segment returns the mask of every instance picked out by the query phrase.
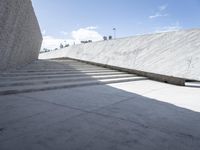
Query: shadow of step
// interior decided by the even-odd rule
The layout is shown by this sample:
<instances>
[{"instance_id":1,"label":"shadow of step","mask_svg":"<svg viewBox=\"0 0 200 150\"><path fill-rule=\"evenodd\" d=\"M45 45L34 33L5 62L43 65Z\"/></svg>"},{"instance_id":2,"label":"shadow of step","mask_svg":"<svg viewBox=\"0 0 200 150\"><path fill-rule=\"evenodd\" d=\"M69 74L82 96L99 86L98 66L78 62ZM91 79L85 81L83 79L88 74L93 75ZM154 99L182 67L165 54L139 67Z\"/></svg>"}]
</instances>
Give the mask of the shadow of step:
<instances>
[{"instance_id":1,"label":"shadow of step","mask_svg":"<svg viewBox=\"0 0 200 150\"><path fill-rule=\"evenodd\" d=\"M10 73L4 73L0 74L0 77L11 77L22 76L26 76L41 75L53 75L62 74L66 74L81 73L97 73L112 72L116 72L118 71L110 70L72 70L68 71L64 71L48 72L37 72L21 73L14 73L16 72Z\"/></svg>"},{"instance_id":2,"label":"shadow of step","mask_svg":"<svg viewBox=\"0 0 200 150\"><path fill-rule=\"evenodd\" d=\"M86 76L74 77L62 78L46 79L27 80L14 81L10 81L0 82L0 87L19 86L31 85L48 84L55 83L70 82L77 81L92 80L96 79L97 80L105 79L109 79L129 77L134 77L134 75L128 74L118 74L116 75L110 75L94 76Z\"/></svg>"},{"instance_id":3,"label":"shadow of step","mask_svg":"<svg viewBox=\"0 0 200 150\"><path fill-rule=\"evenodd\" d=\"M78 73L67 74L51 75L53 74L45 75L35 75L25 76L21 76L5 77L0 77L0 83L6 81L13 81L26 80L41 79L46 79L61 78L75 77L88 76L96 76L109 75L113 75L126 74L128 73L120 72L103 72L97 73L99 72L95 73L97 72L93 73L84 73L76 72Z\"/></svg>"},{"instance_id":4,"label":"shadow of step","mask_svg":"<svg viewBox=\"0 0 200 150\"><path fill-rule=\"evenodd\" d=\"M135 81L142 80L146 80L146 78L144 77L125 77L123 78L105 79L95 80L97 79L92 80L80 81L69 82L61 83L43 84L37 85L19 86L10 87L6 87L0 88L0 95L5 95L14 94L23 93L32 92L41 91L50 90L66 88L71 88L83 86L99 85L104 84L116 83L123 82Z\"/></svg>"}]
</instances>

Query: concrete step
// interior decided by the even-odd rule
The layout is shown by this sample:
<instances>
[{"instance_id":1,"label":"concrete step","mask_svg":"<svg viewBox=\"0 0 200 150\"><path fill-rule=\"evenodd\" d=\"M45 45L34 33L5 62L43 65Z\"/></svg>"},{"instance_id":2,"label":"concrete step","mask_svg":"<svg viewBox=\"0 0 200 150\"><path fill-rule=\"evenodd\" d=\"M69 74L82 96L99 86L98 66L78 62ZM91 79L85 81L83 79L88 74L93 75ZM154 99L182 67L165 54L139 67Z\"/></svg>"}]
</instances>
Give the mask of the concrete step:
<instances>
[{"instance_id":1,"label":"concrete step","mask_svg":"<svg viewBox=\"0 0 200 150\"><path fill-rule=\"evenodd\" d=\"M56 69L60 68L64 69L65 68L71 68L69 67L74 68L91 68L89 67L94 68L102 68L104 67L90 65L86 64L82 64L82 65L80 64L76 65L72 64L61 64L57 65L53 64L49 65L51 64L37 64L39 65L31 64L33 65L29 65L25 67L18 69L16 70L25 69L29 69L33 68L37 69L42 68L40 69L50 68L48 69L53 69L57 68Z\"/></svg>"},{"instance_id":2,"label":"concrete step","mask_svg":"<svg viewBox=\"0 0 200 150\"><path fill-rule=\"evenodd\" d=\"M0 77L12 77L21 76L25 76L40 75L47 75L62 74L67 74L82 73L97 73L112 72L118 72L114 70L107 70L109 69L105 70L74 70L76 69L68 71L64 71L48 72L20 72L4 73L0 73Z\"/></svg>"},{"instance_id":3,"label":"concrete step","mask_svg":"<svg viewBox=\"0 0 200 150\"><path fill-rule=\"evenodd\" d=\"M0 87L19 86L29 85L44 84L57 83L68 82L77 81L92 80L97 79L95 80L109 79L130 77L137 77L137 76L130 74L120 74L118 75L110 75L94 76L88 76L74 77L62 78L46 79L27 80L13 81L8 81L0 82Z\"/></svg>"},{"instance_id":4,"label":"concrete step","mask_svg":"<svg viewBox=\"0 0 200 150\"><path fill-rule=\"evenodd\" d=\"M103 68L105 67L97 66L90 65L86 64L88 65L82 64L84 65L78 64L80 65L66 64L61 64L57 65L53 64L37 64L39 65L31 64L33 65L29 65L25 67L24 67L17 70L24 69L39 68L44 68L45 70L46 67L50 69L65 69L65 67L87 67L85 68L90 67Z\"/></svg>"},{"instance_id":5,"label":"concrete step","mask_svg":"<svg viewBox=\"0 0 200 150\"><path fill-rule=\"evenodd\" d=\"M109 75L113 75L126 74L128 73L120 72L116 72L118 71L114 72L113 71L111 72L101 72L97 73L99 72L95 73L82 73L78 72L78 73L67 74L51 75L52 74L46 75L36 75L24 76L20 76L4 77L0 77L0 82L15 80L15 81L22 80L26 80L41 79L46 79L61 78L77 77L86 76L96 76Z\"/></svg>"},{"instance_id":6,"label":"concrete step","mask_svg":"<svg viewBox=\"0 0 200 150\"><path fill-rule=\"evenodd\" d=\"M147 78L143 77L139 77L134 74L130 74L123 72L106 68L83 63L65 59L61 60L49 60L43 61L39 60L20 69L15 70L11 72L4 73L0 73L0 95L5 95L22 93L40 91L57 89L68 88L72 88L74 87L85 86L103 84L108 84L113 83L133 81L144 80Z\"/></svg>"},{"instance_id":7,"label":"concrete step","mask_svg":"<svg viewBox=\"0 0 200 150\"><path fill-rule=\"evenodd\" d=\"M52 71L60 71L58 70L62 71L75 70L99 70L106 69L108 68L96 67L75 67L66 66L62 67L51 67L53 68L49 67L34 67L19 69L8 72L8 73L17 72L36 72L34 71L38 72L49 71L47 70ZM115 70L113 69L108 69L111 70Z\"/></svg>"},{"instance_id":8,"label":"concrete step","mask_svg":"<svg viewBox=\"0 0 200 150\"><path fill-rule=\"evenodd\" d=\"M19 93L34 92L39 91L50 90L66 88L70 88L84 86L92 85L107 84L123 82L136 81L140 80L144 80L147 78L143 77L125 77L123 78L105 79L97 80L81 81L68 82L60 83L46 84L22 86L6 87L0 88L0 95L18 94Z\"/></svg>"},{"instance_id":9,"label":"concrete step","mask_svg":"<svg viewBox=\"0 0 200 150\"><path fill-rule=\"evenodd\" d=\"M31 70L33 69L27 70L16 70L9 72L6 73L27 73L42 72L50 72L48 73L52 72L56 72L59 71L61 72L64 71L62 72L67 71L87 71L85 70L90 71L96 71L94 70L99 71L110 70L114 71L112 69L102 68L86 68L88 69L82 68L76 68L78 69L71 68L68 68L64 69L44 69L38 70L40 69Z\"/></svg>"}]
</instances>

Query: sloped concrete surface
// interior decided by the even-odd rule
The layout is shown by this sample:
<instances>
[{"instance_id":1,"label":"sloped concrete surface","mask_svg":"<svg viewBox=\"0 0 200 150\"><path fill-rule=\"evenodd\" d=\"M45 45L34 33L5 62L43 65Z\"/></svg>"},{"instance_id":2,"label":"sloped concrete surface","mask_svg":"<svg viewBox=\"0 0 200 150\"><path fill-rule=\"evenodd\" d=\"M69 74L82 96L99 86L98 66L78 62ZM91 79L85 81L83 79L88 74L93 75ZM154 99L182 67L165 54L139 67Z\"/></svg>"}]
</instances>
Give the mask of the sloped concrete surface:
<instances>
[{"instance_id":1,"label":"sloped concrete surface","mask_svg":"<svg viewBox=\"0 0 200 150\"><path fill-rule=\"evenodd\" d=\"M32 5L31 0L0 0L0 71L8 70L14 68L27 64L39 58L38 57L38 56L42 40L42 36L40 30L39 25L34 12Z\"/></svg>"},{"instance_id":2,"label":"sloped concrete surface","mask_svg":"<svg viewBox=\"0 0 200 150\"><path fill-rule=\"evenodd\" d=\"M113 40L108 41L104 41L86 44L77 45L66 48L59 50L41 54L39 57L43 59L67 57L87 61L97 63L129 69L169 76L174 77L189 79L200 80L200 29L192 29L190 30L185 30L166 33L151 34Z\"/></svg>"},{"instance_id":3,"label":"sloped concrete surface","mask_svg":"<svg viewBox=\"0 0 200 150\"><path fill-rule=\"evenodd\" d=\"M69 150L131 150L135 149L140 150L175 150L179 149L184 150L199 150L200 144L200 131L199 127L200 121L200 113L193 111L192 107L187 109L173 105L173 101L179 101L181 104L181 99L191 101L198 103L199 88L181 87L157 82L146 79L127 81L120 81L121 76L125 75L138 78L138 76L124 73L115 74L112 79L119 80L117 83L112 83L102 82L102 84L89 84L82 86L82 78L86 78L88 82L100 81L99 77L104 77L111 80L110 75L98 75L99 72L107 70L111 73L116 73L117 71L86 64L70 60L46 60L42 61L37 61L20 69L11 72L7 72L7 78L4 73L1 79L6 78L5 80L0 80L1 88L5 86L6 82L8 83L7 87L11 86L15 87L18 82L23 84L19 87L26 87L26 83L31 84L35 83L39 88L45 83L38 83L48 80L46 84L52 85L56 83L60 85L60 79L63 79L63 83L71 83L77 82L81 83L75 87L60 88L56 90L49 90L34 92L22 93L7 95L0 95L0 150L11 150L15 149L24 150ZM65 77L61 78L57 76L52 78L53 84L51 83L46 74L40 74L46 72L50 74L60 70L69 75L72 70L83 77L72 76L78 80L67 81L72 77ZM15 80L12 75L17 75L16 78L20 77L20 73L28 79L19 78ZM91 70L98 73L95 76L88 73ZM168 98L169 101L162 101L161 96ZM155 93L158 97L149 98ZM39 77L33 79L32 76ZM172 95L177 92L176 96Z\"/></svg>"}]
</instances>

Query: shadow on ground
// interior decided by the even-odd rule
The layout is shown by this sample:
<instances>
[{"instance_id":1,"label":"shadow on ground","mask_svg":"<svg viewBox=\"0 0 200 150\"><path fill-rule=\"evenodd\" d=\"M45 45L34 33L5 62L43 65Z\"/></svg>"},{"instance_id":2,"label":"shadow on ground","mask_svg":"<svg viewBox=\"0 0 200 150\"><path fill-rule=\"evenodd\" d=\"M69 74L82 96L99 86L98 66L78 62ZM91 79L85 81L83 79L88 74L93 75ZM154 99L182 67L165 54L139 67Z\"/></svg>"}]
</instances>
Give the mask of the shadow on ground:
<instances>
[{"instance_id":1,"label":"shadow on ground","mask_svg":"<svg viewBox=\"0 0 200 150\"><path fill-rule=\"evenodd\" d=\"M5 150L11 150L15 149L24 150L30 149L45 150L103 150L154 150L198 150L200 146L200 114L186 109L135 94L111 87L107 85L102 84L98 85L83 86L74 88L70 88L18 94L4 96L0 96L0 149ZM77 69L75 66L71 68Z\"/></svg>"}]
</instances>

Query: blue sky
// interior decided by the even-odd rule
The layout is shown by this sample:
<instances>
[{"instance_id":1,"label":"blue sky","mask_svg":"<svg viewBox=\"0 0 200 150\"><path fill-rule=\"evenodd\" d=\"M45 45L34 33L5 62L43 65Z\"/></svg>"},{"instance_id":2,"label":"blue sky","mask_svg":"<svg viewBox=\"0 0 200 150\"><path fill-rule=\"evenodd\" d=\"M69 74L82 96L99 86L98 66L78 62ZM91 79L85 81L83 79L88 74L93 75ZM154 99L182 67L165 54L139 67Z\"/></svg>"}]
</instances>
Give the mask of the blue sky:
<instances>
[{"instance_id":1,"label":"blue sky","mask_svg":"<svg viewBox=\"0 0 200 150\"><path fill-rule=\"evenodd\" d=\"M163 32L183 29L196 28L200 28L200 0L32 0L33 4L41 29L43 33L44 40L43 47L46 47L52 49L59 46L59 43L66 41L66 43L71 43L75 41L77 43L83 40L87 40L91 39L94 41L100 40L104 35L113 35L113 28L117 28L116 34L118 38L121 37L131 36L139 34L145 34L157 32Z\"/></svg>"}]
</instances>

